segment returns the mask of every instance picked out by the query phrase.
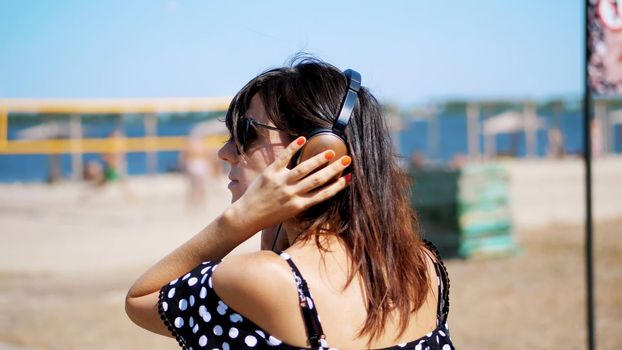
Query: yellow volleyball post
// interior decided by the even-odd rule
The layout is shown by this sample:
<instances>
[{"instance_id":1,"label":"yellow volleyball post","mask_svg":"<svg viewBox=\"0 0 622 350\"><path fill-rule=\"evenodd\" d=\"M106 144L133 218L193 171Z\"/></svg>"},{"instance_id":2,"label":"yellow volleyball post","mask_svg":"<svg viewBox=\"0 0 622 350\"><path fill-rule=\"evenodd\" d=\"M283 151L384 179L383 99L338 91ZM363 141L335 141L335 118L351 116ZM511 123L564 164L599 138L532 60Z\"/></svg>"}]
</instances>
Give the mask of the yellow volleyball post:
<instances>
[{"instance_id":1,"label":"yellow volleyball post","mask_svg":"<svg viewBox=\"0 0 622 350\"><path fill-rule=\"evenodd\" d=\"M157 154L158 156L157 138L158 116L154 113L153 113L143 115L143 120L145 131L146 151L146 155L147 169L149 174L153 174L157 173L158 161Z\"/></svg>"},{"instance_id":2,"label":"yellow volleyball post","mask_svg":"<svg viewBox=\"0 0 622 350\"><path fill-rule=\"evenodd\" d=\"M113 154L146 153L149 173L157 172L157 153L164 151L182 151L186 147L187 135L173 136L158 136L158 113L226 112L232 97L207 97L201 98L189 97L187 98L150 98L128 99L46 99L0 98L0 155L8 154L13 155L40 154L51 155L70 154L72 178L76 180L81 179L84 166L82 157L86 153ZM8 112L13 113L47 115L51 117L69 116L69 138L25 139L8 140ZM125 114L143 114L145 126L145 137L125 137L123 134L105 138L85 138L82 122L83 115L105 115L114 114L121 116ZM203 142L207 148L220 148L228 139L227 131L222 131L205 136ZM125 173L125 162L122 162L120 172Z\"/></svg>"},{"instance_id":3,"label":"yellow volleyball post","mask_svg":"<svg viewBox=\"0 0 622 350\"><path fill-rule=\"evenodd\" d=\"M82 144L83 133L80 114L72 114L70 117L70 140L71 155L72 179L77 180L82 180L83 168L83 164L82 157L83 153Z\"/></svg>"},{"instance_id":4,"label":"yellow volleyball post","mask_svg":"<svg viewBox=\"0 0 622 350\"><path fill-rule=\"evenodd\" d=\"M0 105L0 150L5 148L7 147L8 135L8 109L5 105Z\"/></svg>"}]
</instances>

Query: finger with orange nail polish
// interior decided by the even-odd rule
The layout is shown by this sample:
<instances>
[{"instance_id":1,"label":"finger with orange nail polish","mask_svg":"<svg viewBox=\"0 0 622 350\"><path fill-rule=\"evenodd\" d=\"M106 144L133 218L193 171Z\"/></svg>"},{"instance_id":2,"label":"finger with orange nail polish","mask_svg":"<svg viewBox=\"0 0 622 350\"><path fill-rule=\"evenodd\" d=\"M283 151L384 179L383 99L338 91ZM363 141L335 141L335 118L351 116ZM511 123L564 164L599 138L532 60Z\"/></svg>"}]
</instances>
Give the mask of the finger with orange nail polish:
<instances>
[{"instance_id":1,"label":"finger with orange nail polish","mask_svg":"<svg viewBox=\"0 0 622 350\"><path fill-rule=\"evenodd\" d=\"M351 161L351 157L347 156L344 156L341 160L341 162L343 166L347 166L350 165Z\"/></svg>"},{"instance_id":2,"label":"finger with orange nail polish","mask_svg":"<svg viewBox=\"0 0 622 350\"><path fill-rule=\"evenodd\" d=\"M335 154L336 153L332 150L328 150L327 152L326 150L325 156L324 154L326 160L330 161L330 160L334 158Z\"/></svg>"}]
</instances>

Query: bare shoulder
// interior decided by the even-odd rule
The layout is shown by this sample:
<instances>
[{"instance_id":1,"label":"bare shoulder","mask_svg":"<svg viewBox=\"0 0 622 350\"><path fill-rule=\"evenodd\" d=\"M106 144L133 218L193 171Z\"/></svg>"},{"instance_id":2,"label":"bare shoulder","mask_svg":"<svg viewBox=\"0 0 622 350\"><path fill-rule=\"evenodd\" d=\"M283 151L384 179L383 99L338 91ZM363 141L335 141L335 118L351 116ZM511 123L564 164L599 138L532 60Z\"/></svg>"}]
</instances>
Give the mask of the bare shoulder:
<instances>
[{"instance_id":1,"label":"bare shoulder","mask_svg":"<svg viewBox=\"0 0 622 350\"><path fill-rule=\"evenodd\" d=\"M264 283L268 280L274 282L282 277L288 272L288 268L284 261L275 253L268 251L260 251L258 252L231 256L224 259L215 270L213 275L214 281L222 290L232 287L243 288L250 284L253 289L264 284L270 285L272 283Z\"/></svg>"},{"instance_id":2,"label":"bare shoulder","mask_svg":"<svg viewBox=\"0 0 622 350\"><path fill-rule=\"evenodd\" d=\"M276 254L269 251L261 251L253 253L228 257L220 263L213 273L213 285L216 292L224 302L260 325L262 322L257 319L268 313L274 314L275 308L278 309L283 301L283 296L291 295L295 304L296 291L291 271L285 261Z\"/></svg>"}]
</instances>

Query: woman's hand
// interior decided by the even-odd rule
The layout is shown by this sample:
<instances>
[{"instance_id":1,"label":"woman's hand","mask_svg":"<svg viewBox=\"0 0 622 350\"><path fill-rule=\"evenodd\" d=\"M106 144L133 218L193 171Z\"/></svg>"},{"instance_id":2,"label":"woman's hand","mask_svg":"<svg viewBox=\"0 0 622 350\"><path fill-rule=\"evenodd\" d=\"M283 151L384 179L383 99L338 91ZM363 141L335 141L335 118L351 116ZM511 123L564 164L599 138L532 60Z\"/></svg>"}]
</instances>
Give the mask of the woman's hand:
<instances>
[{"instance_id":1,"label":"woman's hand","mask_svg":"<svg viewBox=\"0 0 622 350\"><path fill-rule=\"evenodd\" d=\"M294 154L305 144L306 140L301 137L289 145L265 171L251 183L245 193L222 214L189 240L158 262L140 277L129 290L126 299L126 310L131 319L142 327L163 334L169 334L160 319L157 310L158 292L161 286L191 269L203 261L221 259L239 244L261 229L273 226L293 217L308 208L333 196L347 186L346 177L339 177L336 181L332 179L338 176L352 162L349 156L334 160L335 154L332 150L328 150L309 159L290 170L286 167Z\"/></svg>"},{"instance_id":2,"label":"woman's hand","mask_svg":"<svg viewBox=\"0 0 622 350\"><path fill-rule=\"evenodd\" d=\"M246 229L247 238L262 229L275 225L293 217L312 206L332 197L348 185L345 176L338 178L335 182L330 180L340 175L351 162L351 157L345 156L334 160L335 153L332 149L320 153L291 169L286 168L295 154L306 142L305 137L300 137L291 143L277 156L276 160L263 171L249 186L245 192L229 209Z\"/></svg>"}]
</instances>

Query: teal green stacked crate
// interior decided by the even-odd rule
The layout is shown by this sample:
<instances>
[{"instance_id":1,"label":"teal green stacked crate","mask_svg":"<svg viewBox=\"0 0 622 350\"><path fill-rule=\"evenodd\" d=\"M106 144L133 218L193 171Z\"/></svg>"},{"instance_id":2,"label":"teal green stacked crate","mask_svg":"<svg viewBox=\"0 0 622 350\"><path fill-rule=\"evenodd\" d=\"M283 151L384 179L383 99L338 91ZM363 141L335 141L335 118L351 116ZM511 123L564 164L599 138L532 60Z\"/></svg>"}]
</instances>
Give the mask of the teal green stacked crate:
<instances>
[{"instance_id":1,"label":"teal green stacked crate","mask_svg":"<svg viewBox=\"0 0 622 350\"><path fill-rule=\"evenodd\" d=\"M443 256L449 257L458 255L460 240L459 210L457 200L459 171L450 169L418 169L413 172L414 177L411 197L413 205L417 212L425 237L435 244Z\"/></svg>"},{"instance_id":2,"label":"teal green stacked crate","mask_svg":"<svg viewBox=\"0 0 622 350\"><path fill-rule=\"evenodd\" d=\"M426 238L436 244L443 255L448 257L457 256L467 257L475 255L506 254L514 252L516 248L513 237L509 195L509 179L507 171L502 165L493 163L468 165L460 169L438 168L413 169L414 183L412 191L412 202L418 214Z\"/></svg>"}]
</instances>

